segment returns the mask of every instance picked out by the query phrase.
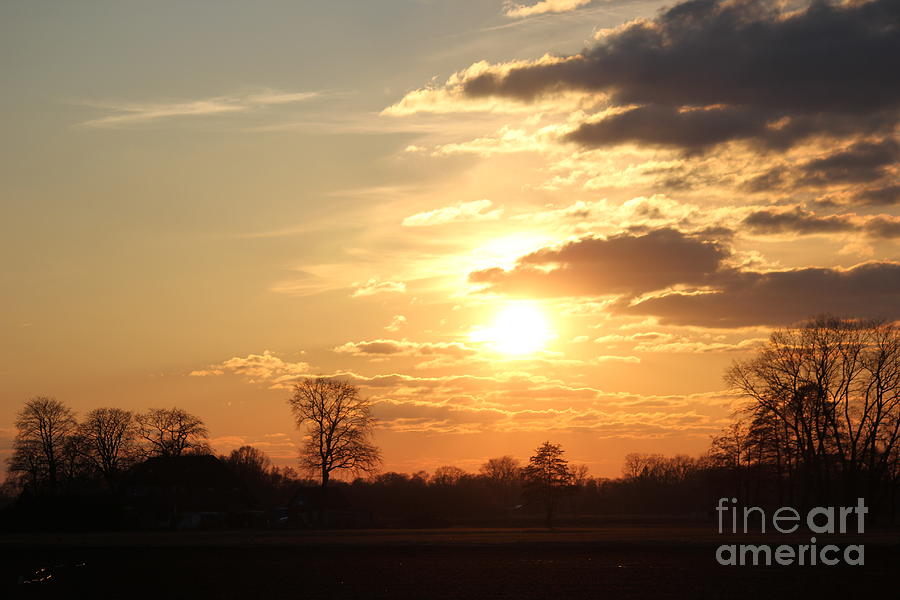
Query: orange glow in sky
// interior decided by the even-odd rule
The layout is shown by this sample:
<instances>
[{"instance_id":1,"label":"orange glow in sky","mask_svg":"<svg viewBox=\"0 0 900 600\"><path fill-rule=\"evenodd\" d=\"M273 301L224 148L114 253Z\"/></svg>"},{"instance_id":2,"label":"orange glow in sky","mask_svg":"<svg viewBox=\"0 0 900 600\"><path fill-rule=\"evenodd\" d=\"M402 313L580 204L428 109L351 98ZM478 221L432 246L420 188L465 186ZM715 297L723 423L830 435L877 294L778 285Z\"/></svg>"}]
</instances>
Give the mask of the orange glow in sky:
<instances>
[{"instance_id":1,"label":"orange glow in sky","mask_svg":"<svg viewBox=\"0 0 900 600\"><path fill-rule=\"evenodd\" d=\"M205 420L216 455L253 445L281 466L296 466L301 438L286 401L294 384L307 377L330 376L350 382L372 403L385 470L411 473L451 464L475 473L490 458L508 455L525 460L544 440L562 444L573 463L587 465L594 476L617 477L629 452L699 455L732 419L735 397L722 378L732 361L750 357L774 330L819 314L900 319L900 87L887 85L898 26L878 21L893 0L815 3L687 2L683 0L519 1L513 11L499 0L339 2L190 3L160 1L138 19L130 3L104 3L104 10L85 12L80 3L0 2L4 86L0 174L0 467L14 454L17 412L31 396L53 396L83 417L97 407L116 407L135 412L176 406ZM724 17L735 23L734 37L720 35Z\"/></svg>"}]
</instances>

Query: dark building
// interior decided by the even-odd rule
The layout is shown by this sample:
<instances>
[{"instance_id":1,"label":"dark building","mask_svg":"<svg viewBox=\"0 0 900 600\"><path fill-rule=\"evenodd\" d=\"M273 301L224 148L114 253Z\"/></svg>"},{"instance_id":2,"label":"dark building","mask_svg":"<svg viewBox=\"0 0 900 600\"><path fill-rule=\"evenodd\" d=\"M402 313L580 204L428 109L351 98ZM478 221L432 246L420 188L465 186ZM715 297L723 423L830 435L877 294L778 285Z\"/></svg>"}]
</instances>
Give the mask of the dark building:
<instances>
[{"instance_id":1,"label":"dark building","mask_svg":"<svg viewBox=\"0 0 900 600\"><path fill-rule=\"evenodd\" d=\"M129 475L126 487L126 497L127 513L133 525L143 528L193 529L248 525L245 521L252 518L255 502L244 483L223 463L214 456L206 455L187 455L176 457L155 457L135 466Z\"/></svg>"}]
</instances>

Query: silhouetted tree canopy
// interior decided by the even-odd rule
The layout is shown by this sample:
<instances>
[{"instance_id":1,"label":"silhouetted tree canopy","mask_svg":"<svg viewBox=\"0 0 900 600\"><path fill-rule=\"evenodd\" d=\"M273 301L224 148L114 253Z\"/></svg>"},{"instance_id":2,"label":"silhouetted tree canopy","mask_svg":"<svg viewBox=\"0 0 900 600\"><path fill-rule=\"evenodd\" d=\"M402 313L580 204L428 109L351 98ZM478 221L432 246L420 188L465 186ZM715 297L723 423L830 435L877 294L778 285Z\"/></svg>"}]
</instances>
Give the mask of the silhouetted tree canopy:
<instances>
[{"instance_id":1,"label":"silhouetted tree canopy","mask_svg":"<svg viewBox=\"0 0 900 600\"><path fill-rule=\"evenodd\" d=\"M133 463L139 455L140 449L137 440L137 428L132 412L117 408L98 408L90 411L78 428L78 434L81 438L86 457L109 483L114 480L118 474Z\"/></svg>"},{"instance_id":2,"label":"silhouetted tree canopy","mask_svg":"<svg viewBox=\"0 0 900 600\"><path fill-rule=\"evenodd\" d=\"M715 454L723 464L753 466L756 478L767 476L775 482L779 496L786 500L798 500L804 505L834 500L849 501L866 494L872 503L885 499L889 489L896 488L900 458L900 332L894 324L882 321L844 320L823 315L798 326L776 331L755 357L734 363L725 379L749 400L742 421L713 442Z\"/></svg>"},{"instance_id":3,"label":"silhouetted tree canopy","mask_svg":"<svg viewBox=\"0 0 900 600\"><path fill-rule=\"evenodd\" d=\"M246 511L229 524L323 523L329 520L288 518L297 497L343 497L345 507L320 506L315 510L361 510L366 522L391 527L441 527L453 524L527 526L542 518L548 524L635 515L703 517L720 497L736 497L743 506L830 506L855 504L857 497L865 497L874 521L895 521L900 503L900 333L893 323L820 318L775 332L755 356L734 363L726 378L747 401L732 423L713 438L707 454L697 457L649 452L628 454L619 479L591 478L585 465L570 466L560 445L544 442L523 468L515 457L506 455L485 460L476 474L448 464L431 472L374 474L381 458L371 439L374 422L370 406L349 383L328 379L310 379L297 384L289 402L298 426L306 436L299 464L327 486L335 469L363 474L351 483L332 481L328 490L309 491L317 482L301 478L291 467L276 467L261 449L245 445L218 459L195 456L209 451L208 432L201 419L181 409L152 409L136 416L119 408L91 409L79 425L72 410L54 398L34 397L17 413L15 442L7 479L0 489L0 526L8 529L131 526L175 526L179 511ZM219 483L194 485L194 469ZM197 488L176 497L172 487ZM347 513L331 523L347 523ZM164 481L166 472L179 478Z\"/></svg>"},{"instance_id":4,"label":"silhouetted tree canopy","mask_svg":"<svg viewBox=\"0 0 900 600\"><path fill-rule=\"evenodd\" d=\"M288 401L298 427L307 434L308 438L300 452L300 463L302 468L317 473L321 478L322 488L327 486L331 473L337 470L346 470L353 473L370 473L376 470L381 463L380 451L370 440L375 421L368 401L359 397L358 388L348 383L334 379L316 378L305 380L295 385L293 394Z\"/></svg>"},{"instance_id":5,"label":"silhouetted tree canopy","mask_svg":"<svg viewBox=\"0 0 900 600\"><path fill-rule=\"evenodd\" d=\"M73 458L74 450L71 438L77 427L74 411L54 398L38 396L28 400L18 414L15 422L17 433L14 442L14 453L10 463L10 473L25 477L24 485L34 488L56 488L61 476L67 465Z\"/></svg>"},{"instance_id":6,"label":"silhouetted tree canopy","mask_svg":"<svg viewBox=\"0 0 900 600\"><path fill-rule=\"evenodd\" d=\"M165 409L155 408L136 415L139 436L145 443L145 451L148 456L161 456L166 457L179 456L185 453L204 454L210 451L208 443L208 431L203 421L199 418L179 408Z\"/></svg>"},{"instance_id":7,"label":"silhouetted tree canopy","mask_svg":"<svg viewBox=\"0 0 900 600\"><path fill-rule=\"evenodd\" d=\"M535 455L531 457L523 472L525 481L526 491L530 497L542 503L546 512L546 523L548 527L552 527L552 518L563 493L569 490L573 484L574 478L567 461L563 456L564 452L559 444L551 444L548 440L538 448Z\"/></svg>"},{"instance_id":8,"label":"silhouetted tree canopy","mask_svg":"<svg viewBox=\"0 0 900 600\"><path fill-rule=\"evenodd\" d=\"M498 458L491 458L480 467L480 473L491 480L503 484L508 484L516 481L521 478L521 469L519 460L511 456L506 455Z\"/></svg>"}]
</instances>

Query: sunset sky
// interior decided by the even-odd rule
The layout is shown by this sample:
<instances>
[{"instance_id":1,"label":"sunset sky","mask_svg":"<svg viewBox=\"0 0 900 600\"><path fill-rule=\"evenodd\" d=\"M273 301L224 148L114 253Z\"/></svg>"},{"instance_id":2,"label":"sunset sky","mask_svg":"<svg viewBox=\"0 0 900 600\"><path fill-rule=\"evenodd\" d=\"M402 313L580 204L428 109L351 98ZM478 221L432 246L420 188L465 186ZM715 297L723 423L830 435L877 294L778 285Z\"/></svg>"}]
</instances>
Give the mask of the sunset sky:
<instances>
[{"instance_id":1,"label":"sunset sky","mask_svg":"<svg viewBox=\"0 0 900 600\"><path fill-rule=\"evenodd\" d=\"M292 381L308 376L340 374L374 402L385 469L409 472L451 464L473 471L489 457L508 454L526 459L543 440L558 442L595 476L617 476L629 451L699 454L730 418L736 402L721 377L732 360L749 356L773 329L819 313L900 319L900 140L900 3L890 0L845 3L600 0L356 0L228 2L44 2L9 0L0 4L0 132L0 248L3 258L0 321L0 459L10 456L16 412L31 395L55 396L82 414L95 407L181 407L205 419L217 453L252 443L282 465L295 464L299 439L286 402Z\"/></svg>"}]
</instances>

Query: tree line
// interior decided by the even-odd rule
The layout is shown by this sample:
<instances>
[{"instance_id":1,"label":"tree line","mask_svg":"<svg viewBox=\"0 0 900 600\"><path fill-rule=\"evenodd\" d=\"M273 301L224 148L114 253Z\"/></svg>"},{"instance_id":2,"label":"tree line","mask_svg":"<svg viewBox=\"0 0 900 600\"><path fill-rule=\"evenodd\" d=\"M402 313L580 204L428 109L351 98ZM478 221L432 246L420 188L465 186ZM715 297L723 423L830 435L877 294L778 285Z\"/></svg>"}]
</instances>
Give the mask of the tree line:
<instances>
[{"instance_id":1,"label":"tree line","mask_svg":"<svg viewBox=\"0 0 900 600\"><path fill-rule=\"evenodd\" d=\"M154 456L175 457L188 453L209 453L208 430L201 419L180 408L156 408L140 413L109 407L93 409L79 422L74 411L56 398L38 396L28 400L17 415L13 454L10 459L6 487L33 493L51 493L63 491L78 482L97 479L112 487L122 474L137 462Z\"/></svg>"},{"instance_id":2,"label":"tree line","mask_svg":"<svg viewBox=\"0 0 900 600\"><path fill-rule=\"evenodd\" d=\"M724 378L744 400L729 426L711 440L710 450L700 457L628 454L620 478L592 478L584 465L570 465L561 446L545 441L524 464L510 455L488 459L475 474L450 465L411 474L380 472L381 455L372 438L376 423L369 403L349 382L316 377L297 383L286 401L304 438L296 469L274 466L262 450L245 445L220 458L250 490L261 508L285 506L299 487L336 488L356 505L367 507L397 523L428 525L482 517L495 519L540 518L550 525L560 513L570 517L618 514L706 514L719 496L737 497L743 505L803 507L844 504L864 496L874 513L896 520L900 472L900 336L894 323L820 317L775 332L753 357L735 362ZM112 490L130 468L150 458L212 453L203 420L180 409L153 409L136 414L117 408L95 408L79 423L73 411L57 400L39 396L28 401L18 415L14 454L9 463L8 491L35 494L58 493L92 482ZM333 478L342 471L351 477Z\"/></svg>"}]
</instances>

